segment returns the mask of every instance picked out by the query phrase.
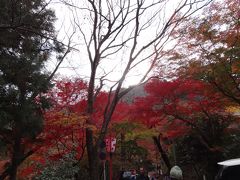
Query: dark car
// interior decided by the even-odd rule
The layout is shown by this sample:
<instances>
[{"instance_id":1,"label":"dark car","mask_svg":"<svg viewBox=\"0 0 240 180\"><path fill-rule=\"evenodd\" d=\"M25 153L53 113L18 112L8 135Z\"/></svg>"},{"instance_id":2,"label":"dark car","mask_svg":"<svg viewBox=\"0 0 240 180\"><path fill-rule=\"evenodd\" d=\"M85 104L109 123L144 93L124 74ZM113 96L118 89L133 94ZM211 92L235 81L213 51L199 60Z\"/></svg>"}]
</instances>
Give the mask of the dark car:
<instances>
[{"instance_id":1,"label":"dark car","mask_svg":"<svg viewBox=\"0 0 240 180\"><path fill-rule=\"evenodd\" d=\"M233 159L217 163L221 166L219 171L215 179L216 180L240 180L240 158L236 159Z\"/></svg>"}]
</instances>

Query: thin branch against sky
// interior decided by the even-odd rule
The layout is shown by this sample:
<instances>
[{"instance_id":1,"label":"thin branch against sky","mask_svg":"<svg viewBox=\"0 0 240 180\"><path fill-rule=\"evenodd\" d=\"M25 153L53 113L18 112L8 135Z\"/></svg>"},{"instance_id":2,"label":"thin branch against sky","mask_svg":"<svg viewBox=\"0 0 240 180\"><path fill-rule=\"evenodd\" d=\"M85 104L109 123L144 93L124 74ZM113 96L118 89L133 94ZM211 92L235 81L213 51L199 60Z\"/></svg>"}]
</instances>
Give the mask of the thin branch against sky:
<instances>
[{"instance_id":1,"label":"thin branch against sky","mask_svg":"<svg viewBox=\"0 0 240 180\"><path fill-rule=\"evenodd\" d=\"M100 8L99 15L102 22L97 25L96 34L96 41L100 41L108 31L108 20L116 19L113 23L112 28L117 28L101 45L101 60L103 63L97 72L99 79L106 74L108 74L107 79L114 82L118 80L123 72L127 64L125 60L130 52L130 48L134 40L134 34L135 26L133 22L134 20L134 15L137 1L115 1L122 3L117 4L113 10L114 4L104 2ZM158 32L162 32L164 27L163 24L168 22L167 21L177 8L179 8L179 14L190 15L194 10L200 8L192 5L181 9L180 7L184 4L196 2L196 0L192 1L182 0L169 2L165 0L159 1L153 0L151 1L144 1L144 3L140 9L139 18L139 29L137 33L137 44L133 56L136 56L132 67L127 79L126 85L130 85L137 82L140 79L139 72L145 73L147 71L146 67L149 66L154 58L151 54L154 55L156 43L160 47L156 48L160 50L163 44L167 44L166 40L168 37L170 31L166 31L166 36L161 36ZM64 69L60 70L61 74L72 76L84 75L86 79L90 71L89 61L89 57L94 56L93 52L96 42L92 44L93 38L93 32L91 27L94 22L93 16L91 15L93 11L88 1L64 0L54 1L53 7L56 11L56 14L58 18L56 28L65 27L60 30L60 35L66 38L66 33L62 29L68 32L74 29L78 29L78 33L75 34L73 43L78 50L73 52L72 51L71 59L68 58L72 65L75 65L79 72L79 73L70 70L66 71L67 63L63 64ZM142 48L153 41L156 36L160 36L155 44L155 40L153 45L146 48ZM115 67L119 67L113 71L111 67ZM129 6L127 6L126 2L130 2ZM125 17L126 13L129 13L127 17ZM125 24L120 24L124 21Z\"/></svg>"}]
</instances>

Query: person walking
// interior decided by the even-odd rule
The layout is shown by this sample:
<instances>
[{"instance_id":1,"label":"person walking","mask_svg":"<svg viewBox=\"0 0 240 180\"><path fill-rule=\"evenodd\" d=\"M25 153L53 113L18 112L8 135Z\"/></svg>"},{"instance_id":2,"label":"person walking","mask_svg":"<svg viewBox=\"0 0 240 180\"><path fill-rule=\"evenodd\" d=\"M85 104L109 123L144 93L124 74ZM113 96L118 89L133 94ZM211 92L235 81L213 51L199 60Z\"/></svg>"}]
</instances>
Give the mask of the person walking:
<instances>
[{"instance_id":1,"label":"person walking","mask_svg":"<svg viewBox=\"0 0 240 180\"><path fill-rule=\"evenodd\" d=\"M136 170L134 169L132 169L131 172L131 176L130 180L136 180L137 176Z\"/></svg>"},{"instance_id":2,"label":"person walking","mask_svg":"<svg viewBox=\"0 0 240 180\"><path fill-rule=\"evenodd\" d=\"M149 180L148 176L146 175L145 174L144 169L142 168L140 168L140 170L139 174L136 179L137 180Z\"/></svg>"}]
</instances>

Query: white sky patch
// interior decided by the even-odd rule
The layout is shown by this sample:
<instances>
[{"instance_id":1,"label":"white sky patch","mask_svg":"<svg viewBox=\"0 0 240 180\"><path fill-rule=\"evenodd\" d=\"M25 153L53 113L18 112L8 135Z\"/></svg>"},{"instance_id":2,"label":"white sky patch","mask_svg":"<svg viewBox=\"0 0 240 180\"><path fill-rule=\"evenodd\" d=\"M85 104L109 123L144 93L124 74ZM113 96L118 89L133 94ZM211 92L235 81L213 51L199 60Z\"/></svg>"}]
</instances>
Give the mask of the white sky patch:
<instances>
[{"instance_id":1,"label":"white sky patch","mask_svg":"<svg viewBox=\"0 0 240 180\"><path fill-rule=\"evenodd\" d=\"M73 4L81 8L82 9L75 9L72 7L65 5L58 0L52 0L50 7L55 10L55 14L58 19L55 26L57 31L59 31L58 35L58 39L66 44L68 43L68 39L71 35L73 31L76 31L72 39L71 45L73 45L76 50L72 50L71 52L64 61L58 71L59 76L70 77L79 77L88 81L90 74L90 65L87 51L85 46L83 37L75 23L80 25L87 39L90 37L92 29L92 20L88 12L83 8L88 8L89 4L86 0L67 0L66 2ZM171 16L177 6L184 1L178 0L170 0L168 4L162 3L157 7L150 8L140 19L140 23L146 28L139 35L139 37L137 49L139 49L153 38L154 38L168 18ZM129 52L132 45L132 40L125 44L123 49L113 55L101 60L96 76L100 78L103 74L109 74L104 78L109 79L105 83L110 86L121 77L129 57ZM130 71L124 83L124 87L136 84L141 79L143 74L148 70L149 64L152 60L150 56L146 61L140 63ZM134 30L134 24L129 24L121 33L120 38L116 39L116 43L121 41L131 36ZM153 52L153 46L142 53L141 57L145 57L149 53ZM55 67L56 62L53 58L48 67L50 69ZM156 0L147 0L145 5L145 7ZM156 11L158 7L162 11ZM154 19L150 20L151 16ZM135 1L131 1L133 4ZM106 11L107 9L102 10ZM75 20L73 17L74 14ZM115 6L116 10L117 6ZM105 12L107 16L107 12ZM107 31L107 24L106 29Z\"/></svg>"}]
</instances>

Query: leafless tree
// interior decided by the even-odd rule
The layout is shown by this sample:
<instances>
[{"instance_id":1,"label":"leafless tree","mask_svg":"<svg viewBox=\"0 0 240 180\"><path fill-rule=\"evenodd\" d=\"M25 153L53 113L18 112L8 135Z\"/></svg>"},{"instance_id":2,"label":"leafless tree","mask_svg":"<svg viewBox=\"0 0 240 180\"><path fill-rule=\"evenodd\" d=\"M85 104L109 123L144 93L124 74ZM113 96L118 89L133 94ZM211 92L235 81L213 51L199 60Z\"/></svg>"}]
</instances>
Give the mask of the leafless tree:
<instances>
[{"instance_id":1,"label":"leafless tree","mask_svg":"<svg viewBox=\"0 0 240 180\"><path fill-rule=\"evenodd\" d=\"M86 56L81 54L79 57L89 59L90 68L87 111L88 117L87 123L93 126L94 122L92 116L94 109L95 98L101 89L111 82L112 71L122 70L121 76L109 87L109 98L104 113L104 120L99 134L95 140L96 134L90 129L86 129L86 141L89 165L90 172L89 173L91 180L99 179L98 165L99 167L97 152L100 144L106 135L111 118L117 104L122 97L131 90L134 86L122 90L123 84L129 76L142 64L145 66L138 84L142 83L149 79L152 70L157 62L161 60L161 52L170 40L170 36L176 27L180 25L183 20L210 3L212 0L181 0L177 1L163 0L97 0L86 0L81 2L72 0L61 0L71 11L73 24L77 30L81 39L84 43L84 51L81 48L80 52L86 52ZM109 67L116 67L114 69Z\"/></svg>"}]
</instances>

